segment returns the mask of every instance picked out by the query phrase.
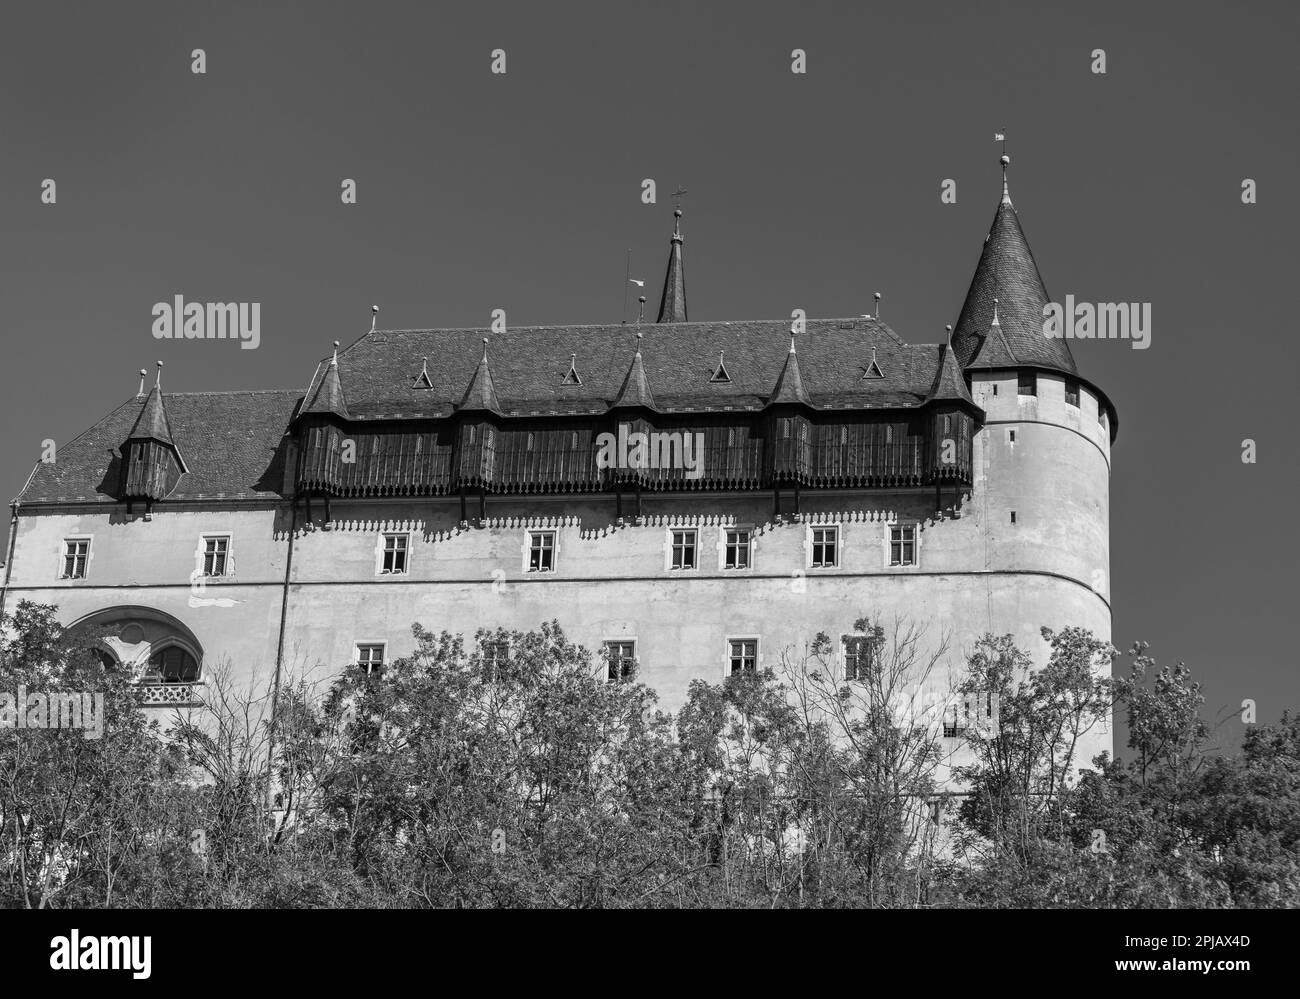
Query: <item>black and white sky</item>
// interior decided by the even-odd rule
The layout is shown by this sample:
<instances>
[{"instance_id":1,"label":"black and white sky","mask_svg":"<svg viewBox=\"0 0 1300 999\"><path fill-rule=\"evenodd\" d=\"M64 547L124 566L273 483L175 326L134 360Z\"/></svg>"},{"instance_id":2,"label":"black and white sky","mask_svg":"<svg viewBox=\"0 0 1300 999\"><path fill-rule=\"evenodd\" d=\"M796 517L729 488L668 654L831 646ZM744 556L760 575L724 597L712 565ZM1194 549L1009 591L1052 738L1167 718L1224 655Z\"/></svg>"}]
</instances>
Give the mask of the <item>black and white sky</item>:
<instances>
[{"instance_id":1,"label":"black and white sky","mask_svg":"<svg viewBox=\"0 0 1300 999\"><path fill-rule=\"evenodd\" d=\"M384 328L483 326L502 307L513 325L616 322L623 316L625 251L654 308L665 268L674 188L682 184L688 302L692 320L867 314L880 290L883 317L905 340L936 342L956 319L1001 191L994 131L1006 131L1012 196L1052 298L1152 303L1152 346L1141 351L1122 341L1074 342L1080 372L1108 392L1121 417L1111 482L1114 643L1146 639L1161 661L1183 659L1206 684L1209 715L1235 716L1244 697L1256 699L1263 722L1300 703L1300 674L1290 620L1297 604L1297 351L1293 291L1297 277L1298 9L1293 3L820 3L725 2L586 3L81 3L7 1L0 35L0 492L17 495L46 437L64 443L135 392L139 369L164 359L167 390L305 387L318 357L366 330L375 302ZM261 302L261 344L154 340L152 305L181 293L189 300ZM658 204L641 203L642 179L657 180ZM343 179L356 180L357 204L340 203ZM492 50L506 50L507 73L490 73ZM41 204L43 180L56 180L57 203ZM1257 204L1242 204L1243 180L1257 182ZM807 73L791 73L793 49L805 50ZM956 181L956 204L940 202L945 179ZM1257 463L1240 460L1246 438L1257 442ZM206 52L206 74L190 72L196 48ZM1105 50L1106 73L1093 73L1095 49Z\"/></svg>"}]
</instances>

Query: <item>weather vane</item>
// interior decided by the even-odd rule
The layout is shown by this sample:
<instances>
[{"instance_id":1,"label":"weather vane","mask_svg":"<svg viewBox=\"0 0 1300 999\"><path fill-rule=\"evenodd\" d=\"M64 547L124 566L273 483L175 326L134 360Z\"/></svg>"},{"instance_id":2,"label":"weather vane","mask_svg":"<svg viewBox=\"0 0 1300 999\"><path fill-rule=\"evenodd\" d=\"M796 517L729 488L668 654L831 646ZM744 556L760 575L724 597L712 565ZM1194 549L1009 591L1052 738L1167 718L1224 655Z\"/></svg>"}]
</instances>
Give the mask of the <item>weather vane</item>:
<instances>
[{"instance_id":1,"label":"weather vane","mask_svg":"<svg viewBox=\"0 0 1300 999\"><path fill-rule=\"evenodd\" d=\"M689 192L683 187L679 186L672 196L674 199L675 209L680 209L680 198Z\"/></svg>"},{"instance_id":2,"label":"weather vane","mask_svg":"<svg viewBox=\"0 0 1300 999\"><path fill-rule=\"evenodd\" d=\"M1005 128L995 133L995 141L1000 141L1002 144L1002 155L1006 155L1006 147Z\"/></svg>"}]
</instances>

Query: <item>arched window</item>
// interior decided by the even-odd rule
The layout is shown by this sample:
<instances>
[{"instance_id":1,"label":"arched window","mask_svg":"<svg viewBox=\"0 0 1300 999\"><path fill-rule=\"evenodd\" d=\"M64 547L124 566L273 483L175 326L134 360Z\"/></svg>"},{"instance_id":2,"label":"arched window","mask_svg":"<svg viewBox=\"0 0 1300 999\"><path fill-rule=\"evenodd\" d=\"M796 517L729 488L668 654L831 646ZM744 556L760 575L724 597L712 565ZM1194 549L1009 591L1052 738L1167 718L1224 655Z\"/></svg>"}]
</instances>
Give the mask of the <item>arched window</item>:
<instances>
[{"instance_id":1,"label":"arched window","mask_svg":"<svg viewBox=\"0 0 1300 999\"><path fill-rule=\"evenodd\" d=\"M146 679L167 683L195 682L200 674L197 660L184 648L175 643L156 650L149 657Z\"/></svg>"}]
</instances>

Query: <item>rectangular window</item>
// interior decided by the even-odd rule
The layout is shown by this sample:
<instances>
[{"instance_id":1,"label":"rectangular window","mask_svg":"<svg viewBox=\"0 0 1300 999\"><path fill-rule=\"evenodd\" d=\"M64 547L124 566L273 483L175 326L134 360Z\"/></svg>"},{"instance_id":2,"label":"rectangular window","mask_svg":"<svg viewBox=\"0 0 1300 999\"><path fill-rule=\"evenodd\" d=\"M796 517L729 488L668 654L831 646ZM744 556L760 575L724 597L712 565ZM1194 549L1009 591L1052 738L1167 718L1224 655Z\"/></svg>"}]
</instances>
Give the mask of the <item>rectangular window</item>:
<instances>
[{"instance_id":1,"label":"rectangular window","mask_svg":"<svg viewBox=\"0 0 1300 999\"><path fill-rule=\"evenodd\" d=\"M86 577L88 555L90 543L90 539L71 539L65 541L64 565L61 578L72 579L82 579Z\"/></svg>"},{"instance_id":2,"label":"rectangular window","mask_svg":"<svg viewBox=\"0 0 1300 999\"><path fill-rule=\"evenodd\" d=\"M407 565L409 536L404 533L385 533L383 537L383 545L381 571L384 574L403 574L407 572Z\"/></svg>"},{"instance_id":3,"label":"rectangular window","mask_svg":"<svg viewBox=\"0 0 1300 999\"><path fill-rule=\"evenodd\" d=\"M812 548L811 567L834 567L838 565L838 527L812 528Z\"/></svg>"},{"instance_id":4,"label":"rectangular window","mask_svg":"<svg viewBox=\"0 0 1300 999\"><path fill-rule=\"evenodd\" d=\"M528 572L550 572L554 570L555 545L555 532L530 532L529 565Z\"/></svg>"},{"instance_id":5,"label":"rectangular window","mask_svg":"<svg viewBox=\"0 0 1300 999\"><path fill-rule=\"evenodd\" d=\"M1018 395L1029 396L1036 396L1036 373L1031 371L1022 371L1018 373Z\"/></svg>"},{"instance_id":6,"label":"rectangular window","mask_svg":"<svg viewBox=\"0 0 1300 999\"><path fill-rule=\"evenodd\" d=\"M890 564L899 566L916 565L916 525L896 525L890 527Z\"/></svg>"},{"instance_id":7,"label":"rectangular window","mask_svg":"<svg viewBox=\"0 0 1300 999\"><path fill-rule=\"evenodd\" d=\"M509 643L505 641L488 640L483 642L483 662L494 675L499 666L503 665L509 659Z\"/></svg>"},{"instance_id":8,"label":"rectangular window","mask_svg":"<svg viewBox=\"0 0 1300 999\"><path fill-rule=\"evenodd\" d=\"M954 704L945 712L943 728L943 737L948 738L957 738L962 736L968 727L970 702L966 701L960 704Z\"/></svg>"},{"instance_id":9,"label":"rectangular window","mask_svg":"<svg viewBox=\"0 0 1300 999\"><path fill-rule=\"evenodd\" d=\"M230 538L226 536L203 536L203 576L208 577L219 577L227 575Z\"/></svg>"},{"instance_id":10,"label":"rectangular window","mask_svg":"<svg viewBox=\"0 0 1300 999\"><path fill-rule=\"evenodd\" d=\"M607 663L607 678L612 681L628 680L634 676L636 663L635 652L635 641L606 641L604 647Z\"/></svg>"},{"instance_id":11,"label":"rectangular window","mask_svg":"<svg viewBox=\"0 0 1300 999\"><path fill-rule=\"evenodd\" d=\"M678 530L672 532L671 569L675 570L692 569L696 568L697 532L693 530Z\"/></svg>"},{"instance_id":12,"label":"rectangular window","mask_svg":"<svg viewBox=\"0 0 1300 999\"><path fill-rule=\"evenodd\" d=\"M880 639L859 635L842 636L844 650L845 680L867 679L872 668L878 666L880 650L882 643Z\"/></svg>"},{"instance_id":13,"label":"rectangular window","mask_svg":"<svg viewBox=\"0 0 1300 999\"><path fill-rule=\"evenodd\" d=\"M1075 407L1079 407L1079 382L1067 378L1065 381L1065 400L1067 404Z\"/></svg>"},{"instance_id":14,"label":"rectangular window","mask_svg":"<svg viewBox=\"0 0 1300 999\"><path fill-rule=\"evenodd\" d=\"M726 535L724 568L729 569L743 569L750 567L750 556L751 534L749 530L727 530Z\"/></svg>"},{"instance_id":15,"label":"rectangular window","mask_svg":"<svg viewBox=\"0 0 1300 999\"><path fill-rule=\"evenodd\" d=\"M382 669L384 664L385 644L358 644L357 649L357 655L356 664L368 675L378 674Z\"/></svg>"},{"instance_id":16,"label":"rectangular window","mask_svg":"<svg viewBox=\"0 0 1300 999\"><path fill-rule=\"evenodd\" d=\"M730 672L734 674L747 671L751 672L756 669L757 659L757 639L739 639L729 641L729 650Z\"/></svg>"}]
</instances>

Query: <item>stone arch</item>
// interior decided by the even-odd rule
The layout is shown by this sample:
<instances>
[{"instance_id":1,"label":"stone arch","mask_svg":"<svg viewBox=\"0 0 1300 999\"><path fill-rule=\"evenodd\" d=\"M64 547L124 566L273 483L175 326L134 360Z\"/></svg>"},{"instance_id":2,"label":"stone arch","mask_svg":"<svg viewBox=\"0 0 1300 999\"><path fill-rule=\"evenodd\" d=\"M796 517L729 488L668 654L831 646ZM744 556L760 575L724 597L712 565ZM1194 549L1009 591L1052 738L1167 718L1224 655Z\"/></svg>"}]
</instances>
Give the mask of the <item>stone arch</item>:
<instances>
[{"instance_id":1,"label":"stone arch","mask_svg":"<svg viewBox=\"0 0 1300 999\"><path fill-rule=\"evenodd\" d=\"M99 649L133 672L138 680L159 683L195 683L202 679L203 648L197 637L183 622L171 615L155 608L137 605L121 605L100 610L84 616L69 625L69 629L93 629L100 634Z\"/></svg>"}]
</instances>

